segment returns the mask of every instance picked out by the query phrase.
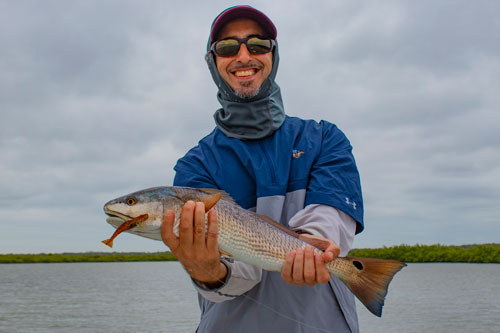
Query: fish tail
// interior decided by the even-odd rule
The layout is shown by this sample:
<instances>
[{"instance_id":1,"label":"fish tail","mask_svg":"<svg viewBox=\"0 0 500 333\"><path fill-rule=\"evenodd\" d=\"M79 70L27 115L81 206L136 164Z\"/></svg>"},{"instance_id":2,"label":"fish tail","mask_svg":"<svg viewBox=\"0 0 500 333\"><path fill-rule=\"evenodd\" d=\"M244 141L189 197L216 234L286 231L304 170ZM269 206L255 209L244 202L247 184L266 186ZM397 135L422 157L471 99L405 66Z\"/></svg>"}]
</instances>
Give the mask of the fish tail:
<instances>
[{"instance_id":1,"label":"fish tail","mask_svg":"<svg viewBox=\"0 0 500 333\"><path fill-rule=\"evenodd\" d=\"M113 239L111 238L109 239L103 240L102 243L103 243L111 248L113 247Z\"/></svg>"},{"instance_id":2,"label":"fish tail","mask_svg":"<svg viewBox=\"0 0 500 333\"><path fill-rule=\"evenodd\" d=\"M344 259L348 261L354 268L354 274L333 274L340 278L354 294L367 308L371 312L380 318L382 314L382 309L389 284L396 273L406 266L406 264L398 261L392 260L369 258L345 257Z\"/></svg>"}]
</instances>

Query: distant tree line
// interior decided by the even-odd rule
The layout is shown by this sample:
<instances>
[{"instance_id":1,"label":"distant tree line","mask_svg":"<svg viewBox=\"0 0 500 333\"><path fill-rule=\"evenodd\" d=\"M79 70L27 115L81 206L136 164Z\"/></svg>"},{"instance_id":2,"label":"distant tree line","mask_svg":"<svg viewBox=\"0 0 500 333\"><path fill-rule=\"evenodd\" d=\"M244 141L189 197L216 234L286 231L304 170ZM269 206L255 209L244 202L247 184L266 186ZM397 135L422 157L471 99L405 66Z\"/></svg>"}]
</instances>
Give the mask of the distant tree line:
<instances>
[{"instance_id":1,"label":"distant tree line","mask_svg":"<svg viewBox=\"0 0 500 333\"><path fill-rule=\"evenodd\" d=\"M350 256L363 257L368 257L397 260L410 263L423 262L453 262L476 263L500 263L500 244L486 244L457 246L435 245L418 245L403 245L371 249L353 249L349 254ZM176 260L175 256L169 252L145 253L122 253L118 252L110 253L100 253L91 252L87 253L52 253L30 254L0 254L0 263L54 263L77 262L120 262L143 261L171 261Z\"/></svg>"},{"instance_id":2,"label":"distant tree line","mask_svg":"<svg viewBox=\"0 0 500 333\"><path fill-rule=\"evenodd\" d=\"M169 252L147 253L121 253L117 252L113 253L94 253L52 253L30 254L0 254L0 263L50 263L85 262L117 262L140 261L171 261L176 260L175 256Z\"/></svg>"},{"instance_id":3,"label":"distant tree line","mask_svg":"<svg viewBox=\"0 0 500 333\"><path fill-rule=\"evenodd\" d=\"M349 254L350 256L365 257L370 257L386 259L392 259L410 263L423 262L452 262L475 263L500 263L500 244L485 244L457 246L433 245L403 245L371 249L354 249Z\"/></svg>"}]
</instances>

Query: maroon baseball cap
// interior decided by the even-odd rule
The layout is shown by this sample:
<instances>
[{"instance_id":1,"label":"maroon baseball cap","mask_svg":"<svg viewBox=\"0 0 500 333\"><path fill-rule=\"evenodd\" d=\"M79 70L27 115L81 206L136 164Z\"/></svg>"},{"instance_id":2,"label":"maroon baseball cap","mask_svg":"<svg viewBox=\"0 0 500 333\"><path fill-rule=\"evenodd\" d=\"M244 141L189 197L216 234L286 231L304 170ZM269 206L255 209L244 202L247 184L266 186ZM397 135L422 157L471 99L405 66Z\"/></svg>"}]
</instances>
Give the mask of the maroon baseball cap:
<instances>
[{"instance_id":1,"label":"maroon baseball cap","mask_svg":"<svg viewBox=\"0 0 500 333\"><path fill-rule=\"evenodd\" d=\"M252 7L244 5L234 6L227 9L222 12L217 16L212 24L210 36L210 43L216 40L218 35L225 24L232 20L240 18L248 18L255 21L263 28L266 33L268 38L275 40L277 35L277 31L276 28L272 22L265 14L258 10Z\"/></svg>"}]
</instances>

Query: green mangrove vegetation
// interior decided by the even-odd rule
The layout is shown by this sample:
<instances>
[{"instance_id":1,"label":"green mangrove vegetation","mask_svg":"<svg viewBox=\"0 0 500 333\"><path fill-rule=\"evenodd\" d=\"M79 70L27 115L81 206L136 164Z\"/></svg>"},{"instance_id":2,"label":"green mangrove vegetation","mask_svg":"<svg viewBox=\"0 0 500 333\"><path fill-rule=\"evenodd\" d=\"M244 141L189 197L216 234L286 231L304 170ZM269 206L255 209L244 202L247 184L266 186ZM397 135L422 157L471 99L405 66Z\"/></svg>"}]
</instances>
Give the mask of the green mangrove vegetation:
<instances>
[{"instance_id":1,"label":"green mangrove vegetation","mask_svg":"<svg viewBox=\"0 0 500 333\"><path fill-rule=\"evenodd\" d=\"M500 244L485 244L454 246L443 245L403 245L370 249L353 249L349 254L350 256L363 257L370 257L386 259L393 259L409 263L426 262L453 262L476 263L500 263ZM143 253L103 252L88 252L86 253L52 253L30 254L0 254L0 263L54 263L77 262L119 262L142 261L171 261L176 260L175 256L169 252Z\"/></svg>"},{"instance_id":2,"label":"green mangrove vegetation","mask_svg":"<svg viewBox=\"0 0 500 333\"><path fill-rule=\"evenodd\" d=\"M56 263L79 262L118 262L141 261L171 261L176 260L175 256L169 252L145 253L122 253L118 252L108 253L102 253L89 252L85 253L52 253L30 254L0 254L0 263Z\"/></svg>"},{"instance_id":3,"label":"green mangrove vegetation","mask_svg":"<svg viewBox=\"0 0 500 333\"><path fill-rule=\"evenodd\" d=\"M371 249L353 249L349 254L350 256L361 257L371 257L385 259L393 259L409 263L426 262L430 263L435 262L452 262L475 263L500 263L500 244L482 244L457 246L437 245L403 245Z\"/></svg>"}]
</instances>

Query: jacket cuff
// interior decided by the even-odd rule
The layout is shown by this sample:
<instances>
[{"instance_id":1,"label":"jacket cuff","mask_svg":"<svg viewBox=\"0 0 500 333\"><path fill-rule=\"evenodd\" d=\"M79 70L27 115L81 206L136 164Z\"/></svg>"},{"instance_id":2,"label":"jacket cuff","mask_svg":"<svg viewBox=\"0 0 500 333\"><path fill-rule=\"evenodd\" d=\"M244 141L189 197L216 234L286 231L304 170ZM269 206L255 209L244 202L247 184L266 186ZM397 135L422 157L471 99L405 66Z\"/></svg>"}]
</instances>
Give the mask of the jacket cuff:
<instances>
[{"instance_id":1,"label":"jacket cuff","mask_svg":"<svg viewBox=\"0 0 500 333\"><path fill-rule=\"evenodd\" d=\"M221 258L221 262L226 266L227 270L227 274L224 280L220 286L216 288L210 288L203 282L201 282L191 278L192 281L197 289L208 292L216 292L223 288L227 283L230 280L232 273L231 265L229 263L225 258Z\"/></svg>"},{"instance_id":2,"label":"jacket cuff","mask_svg":"<svg viewBox=\"0 0 500 333\"><path fill-rule=\"evenodd\" d=\"M210 289L204 284L193 280L194 287L200 295L209 301L214 302L221 302L233 299L243 294L253 288L261 281L262 275L262 269L258 267L238 261L232 261L231 259L221 258L221 261L225 264L228 269L228 275L227 275L223 285L217 288Z\"/></svg>"}]
</instances>

